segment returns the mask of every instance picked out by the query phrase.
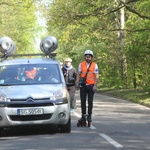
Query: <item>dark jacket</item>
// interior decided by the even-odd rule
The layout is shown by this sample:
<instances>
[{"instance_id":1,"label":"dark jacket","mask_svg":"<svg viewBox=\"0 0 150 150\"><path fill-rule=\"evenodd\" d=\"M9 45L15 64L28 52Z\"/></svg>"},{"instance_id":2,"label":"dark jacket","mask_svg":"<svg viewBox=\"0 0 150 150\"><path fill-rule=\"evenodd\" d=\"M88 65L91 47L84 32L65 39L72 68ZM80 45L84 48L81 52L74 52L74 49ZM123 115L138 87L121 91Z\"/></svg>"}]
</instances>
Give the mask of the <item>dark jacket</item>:
<instances>
[{"instance_id":1,"label":"dark jacket","mask_svg":"<svg viewBox=\"0 0 150 150\"><path fill-rule=\"evenodd\" d=\"M70 70L69 68L67 72L67 67L64 66L62 69L63 73L66 83L67 87L74 86L75 84L75 82L77 74L75 67L74 69L72 66Z\"/></svg>"}]
</instances>

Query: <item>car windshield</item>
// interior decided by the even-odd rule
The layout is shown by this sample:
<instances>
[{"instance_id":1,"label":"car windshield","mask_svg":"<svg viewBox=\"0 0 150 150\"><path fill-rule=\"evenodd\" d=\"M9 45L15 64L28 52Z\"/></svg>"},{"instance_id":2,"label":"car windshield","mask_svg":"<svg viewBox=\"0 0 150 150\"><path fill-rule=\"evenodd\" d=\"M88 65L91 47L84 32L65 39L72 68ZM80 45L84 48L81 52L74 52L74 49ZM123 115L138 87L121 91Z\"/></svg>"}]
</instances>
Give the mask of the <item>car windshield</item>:
<instances>
[{"instance_id":1,"label":"car windshield","mask_svg":"<svg viewBox=\"0 0 150 150\"><path fill-rule=\"evenodd\" d=\"M58 65L54 64L25 64L21 65L13 65L1 66L0 71L0 85L13 85L30 84L52 84L52 83L56 84L61 82L60 73L59 74L59 69Z\"/></svg>"}]
</instances>

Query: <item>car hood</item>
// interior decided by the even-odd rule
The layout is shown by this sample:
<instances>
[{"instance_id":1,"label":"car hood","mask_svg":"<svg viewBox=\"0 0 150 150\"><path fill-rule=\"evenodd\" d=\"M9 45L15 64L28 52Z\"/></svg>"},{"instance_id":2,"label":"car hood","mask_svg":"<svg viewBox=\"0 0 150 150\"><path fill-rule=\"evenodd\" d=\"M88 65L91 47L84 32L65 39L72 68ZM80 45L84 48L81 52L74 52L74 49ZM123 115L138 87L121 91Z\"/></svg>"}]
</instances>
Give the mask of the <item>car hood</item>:
<instances>
[{"instance_id":1,"label":"car hood","mask_svg":"<svg viewBox=\"0 0 150 150\"><path fill-rule=\"evenodd\" d=\"M52 85L20 85L0 87L0 92L4 93L7 97L8 98L17 98L15 99L22 98L20 99L25 98L31 97L34 98L40 98L49 97L53 95L53 93L59 90L61 90L65 88L62 84L56 84Z\"/></svg>"}]
</instances>

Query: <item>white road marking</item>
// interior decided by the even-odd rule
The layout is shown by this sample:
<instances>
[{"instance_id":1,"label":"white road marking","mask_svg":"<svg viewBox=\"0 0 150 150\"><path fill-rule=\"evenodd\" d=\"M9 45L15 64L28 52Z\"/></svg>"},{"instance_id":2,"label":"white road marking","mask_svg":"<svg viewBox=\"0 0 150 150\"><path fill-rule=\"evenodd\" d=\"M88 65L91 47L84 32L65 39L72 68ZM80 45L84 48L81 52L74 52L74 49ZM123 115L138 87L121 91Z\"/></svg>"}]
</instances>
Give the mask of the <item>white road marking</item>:
<instances>
[{"instance_id":1,"label":"white road marking","mask_svg":"<svg viewBox=\"0 0 150 150\"><path fill-rule=\"evenodd\" d=\"M123 148L123 146L108 136L107 135L103 133L99 133L99 135L113 145L117 148ZM74 111L72 112L74 116L75 115L77 118L81 118L81 115ZM90 127L90 129L96 129L96 126L95 128L92 124Z\"/></svg>"},{"instance_id":2,"label":"white road marking","mask_svg":"<svg viewBox=\"0 0 150 150\"><path fill-rule=\"evenodd\" d=\"M123 148L123 146L108 136L106 134L100 133L101 134L98 134L106 140L117 148Z\"/></svg>"},{"instance_id":3,"label":"white road marking","mask_svg":"<svg viewBox=\"0 0 150 150\"><path fill-rule=\"evenodd\" d=\"M74 111L73 110L73 114L78 118L81 118L81 115ZM90 127L90 129L95 130L96 128L96 126L95 128L92 124Z\"/></svg>"}]
</instances>

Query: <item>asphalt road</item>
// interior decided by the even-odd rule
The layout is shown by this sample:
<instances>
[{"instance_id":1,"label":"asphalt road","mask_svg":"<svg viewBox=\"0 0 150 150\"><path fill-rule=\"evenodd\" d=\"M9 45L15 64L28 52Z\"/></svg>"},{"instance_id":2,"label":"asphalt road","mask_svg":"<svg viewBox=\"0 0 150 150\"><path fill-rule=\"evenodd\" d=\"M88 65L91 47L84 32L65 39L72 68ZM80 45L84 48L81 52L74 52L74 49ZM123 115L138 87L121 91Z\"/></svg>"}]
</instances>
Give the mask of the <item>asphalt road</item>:
<instances>
[{"instance_id":1,"label":"asphalt road","mask_svg":"<svg viewBox=\"0 0 150 150\"><path fill-rule=\"evenodd\" d=\"M78 92L76 93L77 99L77 109L71 113L72 117L72 128L71 133L68 134L60 133L58 129L56 128L39 127L35 128L16 128L9 130L5 130L0 138L0 150L60 150L77 150L75 149L82 150L150 150L150 108L119 99L98 94L95 94L94 101L93 117L92 127L77 127L77 121L80 117L80 103L79 96Z\"/></svg>"}]
</instances>

